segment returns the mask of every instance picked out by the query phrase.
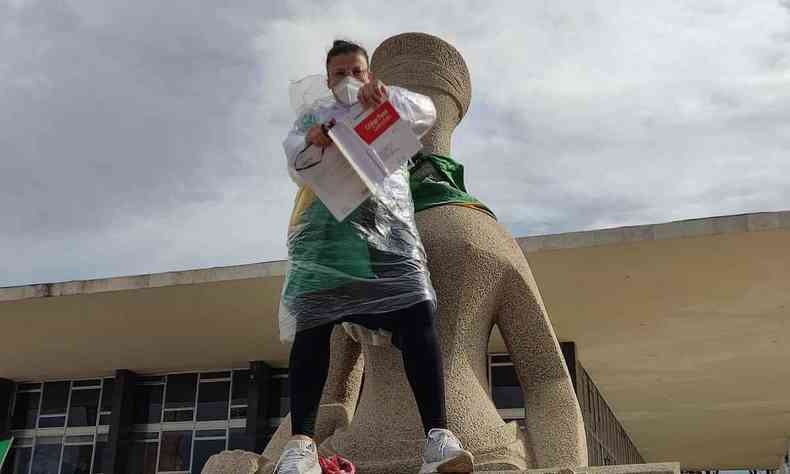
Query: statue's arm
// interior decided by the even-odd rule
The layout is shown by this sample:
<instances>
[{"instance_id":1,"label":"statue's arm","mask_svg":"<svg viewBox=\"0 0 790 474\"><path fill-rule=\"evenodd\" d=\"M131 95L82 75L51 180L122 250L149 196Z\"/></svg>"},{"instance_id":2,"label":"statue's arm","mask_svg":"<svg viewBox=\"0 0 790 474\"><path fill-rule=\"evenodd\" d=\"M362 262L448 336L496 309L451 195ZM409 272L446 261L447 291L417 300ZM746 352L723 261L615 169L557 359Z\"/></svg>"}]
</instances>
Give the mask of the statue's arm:
<instances>
[{"instance_id":1,"label":"statue's arm","mask_svg":"<svg viewBox=\"0 0 790 474\"><path fill-rule=\"evenodd\" d=\"M511 357L524 395L525 405L525 420L537 468L587 466L588 460L584 423L572 383L553 329L540 300L527 284L511 295L505 295L508 301L498 314L497 323Z\"/></svg>"}]
</instances>

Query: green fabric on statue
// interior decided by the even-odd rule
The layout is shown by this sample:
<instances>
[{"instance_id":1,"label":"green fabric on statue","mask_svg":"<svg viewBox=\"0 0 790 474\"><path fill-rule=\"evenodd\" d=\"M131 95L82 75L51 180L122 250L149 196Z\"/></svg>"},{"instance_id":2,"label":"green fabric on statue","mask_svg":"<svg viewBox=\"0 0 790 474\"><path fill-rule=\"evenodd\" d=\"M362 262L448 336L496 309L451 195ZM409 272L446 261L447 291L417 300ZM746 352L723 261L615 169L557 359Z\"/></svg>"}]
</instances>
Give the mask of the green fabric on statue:
<instances>
[{"instance_id":1,"label":"green fabric on statue","mask_svg":"<svg viewBox=\"0 0 790 474\"><path fill-rule=\"evenodd\" d=\"M464 182L463 165L448 157L439 155L418 153L412 160L414 164L411 169L410 186L416 212L442 205L461 205L474 208L487 213L496 219L495 214L483 203L467 192Z\"/></svg>"}]
</instances>

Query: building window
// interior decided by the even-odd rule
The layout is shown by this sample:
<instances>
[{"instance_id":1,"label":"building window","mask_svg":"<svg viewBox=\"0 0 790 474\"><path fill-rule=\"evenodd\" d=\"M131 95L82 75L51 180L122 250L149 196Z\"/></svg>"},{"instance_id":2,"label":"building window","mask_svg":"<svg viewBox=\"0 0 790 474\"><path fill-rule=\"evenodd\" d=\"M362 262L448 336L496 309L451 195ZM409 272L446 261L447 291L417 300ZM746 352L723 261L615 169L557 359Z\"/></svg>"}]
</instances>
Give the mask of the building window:
<instances>
[{"instance_id":1,"label":"building window","mask_svg":"<svg viewBox=\"0 0 790 474\"><path fill-rule=\"evenodd\" d=\"M275 426L279 425L281 419L289 413L290 409L289 386L288 372L287 369L274 369L271 379L271 389L269 400L269 413L271 414L270 423Z\"/></svg>"},{"instance_id":2,"label":"building window","mask_svg":"<svg viewBox=\"0 0 790 474\"><path fill-rule=\"evenodd\" d=\"M109 448L107 438L107 434L102 435L98 435L95 445L93 462L92 465L92 474L101 474L109 472L109 454L108 452Z\"/></svg>"},{"instance_id":3,"label":"building window","mask_svg":"<svg viewBox=\"0 0 790 474\"><path fill-rule=\"evenodd\" d=\"M15 442L2 474L64 473L75 474L103 473L102 465L94 462L95 458L105 453L112 394L112 379L98 379L19 384L15 396L12 423L12 432Z\"/></svg>"},{"instance_id":4,"label":"building window","mask_svg":"<svg viewBox=\"0 0 790 474\"><path fill-rule=\"evenodd\" d=\"M39 415L38 428L53 428L65 426L69 394L70 382L66 381L44 383L42 399ZM34 471L36 462L34 454Z\"/></svg>"},{"instance_id":5,"label":"building window","mask_svg":"<svg viewBox=\"0 0 790 474\"><path fill-rule=\"evenodd\" d=\"M93 436L76 436L71 439L67 437L63 448L63 454L61 464L61 472L71 474L90 474L94 448L93 441Z\"/></svg>"},{"instance_id":6,"label":"building window","mask_svg":"<svg viewBox=\"0 0 790 474\"><path fill-rule=\"evenodd\" d=\"M33 439L30 438L14 439L14 447L10 452L5 462L3 473L6 474L28 474L33 452Z\"/></svg>"},{"instance_id":7,"label":"building window","mask_svg":"<svg viewBox=\"0 0 790 474\"><path fill-rule=\"evenodd\" d=\"M223 420L228 418L230 390L230 382L229 373L227 378L223 377L222 378L216 377L216 373L210 374L202 374L198 392L197 421Z\"/></svg>"},{"instance_id":8,"label":"building window","mask_svg":"<svg viewBox=\"0 0 790 474\"><path fill-rule=\"evenodd\" d=\"M199 473L210 456L237 444L247 445L246 427L247 393L249 385L249 369L229 371L171 374L162 376L138 378L135 394L135 407L139 409L135 417L133 453L134 459L129 462L128 474L135 474L173 472L184 473L188 472Z\"/></svg>"},{"instance_id":9,"label":"building window","mask_svg":"<svg viewBox=\"0 0 790 474\"><path fill-rule=\"evenodd\" d=\"M69 405L68 418L68 426L92 426L96 425L99 406L99 402L101 389L100 386L93 388L73 388Z\"/></svg>"},{"instance_id":10,"label":"building window","mask_svg":"<svg viewBox=\"0 0 790 474\"><path fill-rule=\"evenodd\" d=\"M23 392L17 392L14 411L12 419L12 430L36 429L40 400L40 390L35 391Z\"/></svg>"},{"instance_id":11,"label":"building window","mask_svg":"<svg viewBox=\"0 0 790 474\"><path fill-rule=\"evenodd\" d=\"M269 386L269 400L268 404L269 422L268 430L266 434L267 439L270 439L282 422L284 417L287 416L290 410L290 402L289 397L290 385L288 377L288 368L272 368ZM233 438L231 438L231 444L233 444Z\"/></svg>"},{"instance_id":12,"label":"building window","mask_svg":"<svg viewBox=\"0 0 790 474\"><path fill-rule=\"evenodd\" d=\"M127 463L126 474L156 474L157 459L159 443L158 442L158 433L143 433L134 435Z\"/></svg>"},{"instance_id":13,"label":"building window","mask_svg":"<svg viewBox=\"0 0 790 474\"><path fill-rule=\"evenodd\" d=\"M219 453L226 449L226 441L224 437L220 438L210 439L204 439L196 438L194 442L194 468L192 472L199 473L210 457L215 454Z\"/></svg>"},{"instance_id":14,"label":"building window","mask_svg":"<svg viewBox=\"0 0 790 474\"><path fill-rule=\"evenodd\" d=\"M33 456L31 474L50 474L57 473L59 468L62 444L62 437L38 437L35 442Z\"/></svg>"},{"instance_id":15,"label":"building window","mask_svg":"<svg viewBox=\"0 0 790 474\"><path fill-rule=\"evenodd\" d=\"M125 472L129 474L143 474L200 472L210 456L226 449L247 449L249 445L246 429L250 369L241 369L215 372L176 374L138 377L134 392L135 409L131 448ZM114 386L113 378L95 378L90 380L53 381L20 384L15 395L12 417L12 432L15 442L1 474L103 474L108 472L108 436Z\"/></svg>"},{"instance_id":16,"label":"building window","mask_svg":"<svg viewBox=\"0 0 790 474\"><path fill-rule=\"evenodd\" d=\"M491 367L491 385L492 397L498 409L512 409L524 407L524 402L522 389L518 381L514 368L511 364L510 366L497 366Z\"/></svg>"},{"instance_id":17,"label":"building window","mask_svg":"<svg viewBox=\"0 0 790 474\"><path fill-rule=\"evenodd\" d=\"M168 376L167 381L166 399L164 410L163 421L168 422L192 421L194 417L195 402L197 381L197 374L179 374Z\"/></svg>"},{"instance_id":18,"label":"building window","mask_svg":"<svg viewBox=\"0 0 790 474\"><path fill-rule=\"evenodd\" d=\"M229 435L229 445L228 449L231 450L241 449L242 450L250 450L249 441L250 441L246 434L245 430L236 428L237 429L231 429Z\"/></svg>"},{"instance_id":19,"label":"building window","mask_svg":"<svg viewBox=\"0 0 790 474\"><path fill-rule=\"evenodd\" d=\"M41 405L41 415L50 416L62 415L65 416L67 409L67 403L69 392L69 381L62 381L60 382L52 382L44 383L42 404Z\"/></svg>"},{"instance_id":20,"label":"building window","mask_svg":"<svg viewBox=\"0 0 790 474\"><path fill-rule=\"evenodd\" d=\"M231 402L231 419L246 419L247 415L249 381L251 373L251 370L238 370L233 372Z\"/></svg>"},{"instance_id":21,"label":"building window","mask_svg":"<svg viewBox=\"0 0 790 474\"><path fill-rule=\"evenodd\" d=\"M162 413L162 403L164 391L164 384L157 382L149 383L145 381L140 385L135 388L134 419L134 424L158 423L161 421Z\"/></svg>"},{"instance_id":22,"label":"building window","mask_svg":"<svg viewBox=\"0 0 790 474\"><path fill-rule=\"evenodd\" d=\"M508 354L491 354L489 357L489 388L492 399L500 414L506 420L516 420L523 419L525 415L525 402L523 396L523 391L520 385L512 362Z\"/></svg>"},{"instance_id":23,"label":"building window","mask_svg":"<svg viewBox=\"0 0 790 474\"><path fill-rule=\"evenodd\" d=\"M103 380L101 398L99 420L98 425L110 425L110 416L112 409L112 401L114 389L114 378L107 378Z\"/></svg>"},{"instance_id":24,"label":"building window","mask_svg":"<svg viewBox=\"0 0 790 474\"><path fill-rule=\"evenodd\" d=\"M159 471L169 472L174 471L188 471L191 463L192 437L193 433L190 429L190 431L181 431L163 432L161 436L161 451L159 455Z\"/></svg>"}]
</instances>

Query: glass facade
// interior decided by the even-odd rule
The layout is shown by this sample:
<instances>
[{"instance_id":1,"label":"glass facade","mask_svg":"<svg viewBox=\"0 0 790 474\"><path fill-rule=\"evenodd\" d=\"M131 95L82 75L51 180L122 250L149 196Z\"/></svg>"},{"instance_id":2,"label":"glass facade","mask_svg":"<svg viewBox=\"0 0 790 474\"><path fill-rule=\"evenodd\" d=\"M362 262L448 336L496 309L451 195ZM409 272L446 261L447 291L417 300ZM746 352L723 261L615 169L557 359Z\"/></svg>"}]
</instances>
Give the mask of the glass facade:
<instances>
[{"instance_id":1,"label":"glass facade","mask_svg":"<svg viewBox=\"0 0 790 474\"><path fill-rule=\"evenodd\" d=\"M83 427L96 425L99 409L100 388L78 389L74 388L71 395L68 412L68 426L73 427Z\"/></svg>"},{"instance_id":2,"label":"glass facade","mask_svg":"<svg viewBox=\"0 0 790 474\"><path fill-rule=\"evenodd\" d=\"M156 474L156 470L158 451L159 446L157 433L157 437L152 439L145 439L145 437L140 437L132 442L126 471L127 474L139 473L150 474Z\"/></svg>"},{"instance_id":3,"label":"glass facade","mask_svg":"<svg viewBox=\"0 0 790 474\"><path fill-rule=\"evenodd\" d=\"M39 389L38 391L18 392L15 403L15 406L12 418L12 427L15 429L35 429L37 425L40 398L41 394Z\"/></svg>"},{"instance_id":4,"label":"glass facade","mask_svg":"<svg viewBox=\"0 0 790 474\"><path fill-rule=\"evenodd\" d=\"M131 444L125 474L199 473L211 455L227 449L250 449L246 428L250 371L246 369L200 373L196 372L138 377L134 388L134 406ZM113 378L51 382L18 385L15 397L12 420L15 444L1 474L100 474L106 471L108 456L108 438L114 383ZM496 354L489 357L489 391L504 419L523 422L524 413L523 398L509 356ZM271 369L268 434L272 435L289 411L289 385L287 369Z\"/></svg>"},{"instance_id":5,"label":"glass facade","mask_svg":"<svg viewBox=\"0 0 790 474\"><path fill-rule=\"evenodd\" d=\"M135 401L135 409L133 419L134 424L157 423L161 421L162 413L162 405L164 390L164 383L148 384L144 382L135 387L135 393L134 397Z\"/></svg>"},{"instance_id":6,"label":"glass facade","mask_svg":"<svg viewBox=\"0 0 790 474\"><path fill-rule=\"evenodd\" d=\"M106 450L111 407L113 379L98 379L20 384L17 388L12 412L11 427L15 439L13 447L3 469L3 474L78 474L103 473L102 464Z\"/></svg>"},{"instance_id":7,"label":"glass facade","mask_svg":"<svg viewBox=\"0 0 790 474\"><path fill-rule=\"evenodd\" d=\"M37 437L34 449L33 454L31 474L49 474L58 472L62 448L62 437L53 437Z\"/></svg>"},{"instance_id":8,"label":"glass facade","mask_svg":"<svg viewBox=\"0 0 790 474\"><path fill-rule=\"evenodd\" d=\"M13 474L27 474L29 471L32 458L32 439L15 439L15 448L11 450L5 462L4 468L4 473Z\"/></svg>"},{"instance_id":9,"label":"glass facade","mask_svg":"<svg viewBox=\"0 0 790 474\"><path fill-rule=\"evenodd\" d=\"M191 467L192 431L168 431L161 434L161 449L159 465L159 470L167 472L178 472L187 471Z\"/></svg>"},{"instance_id":10,"label":"glass facade","mask_svg":"<svg viewBox=\"0 0 790 474\"><path fill-rule=\"evenodd\" d=\"M198 394L197 413L196 417L197 421L206 421L227 419L229 415L228 411L229 407L230 389L231 378L228 379L212 380L205 382L201 381Z\"/></svg>"},{"instance_id":11,"label":"glass facade","mask_svg":"<svg viewBox=\"0 0 790 474\"><path fill-rule=\"evenodd\" d=\"M63 449L61 474L90 474L91 470L91 464L93 456L93 445L88 443L84 444L64 445Z\"/></svg>"},{"instance_id":12,"label":"glass facade","mask_svg":"<svg viewBox=\"0 0 790 474\"><path fill-rule=\"evenodd\" d=\"M187 473L199 473L210 456L229 448L235 449L234 443L239 437L243 446L246 442L246 419L250 371L245 369L214 372L170 374L161 376L139 378L135 388L134 439L126 474Z\"/></svg>"},{"instance_id":13,"label":"glass facade","mask_svg":"<svg viewBox=\"0 0 790 474\"><path fill-rule=\"evenodd\" d=\"M288 369L274 369L272 373L271 388L268 413L272 414L269 422L275 426L279 425L280 419L285 416L290 412L289 395L289 390Z\"/></svg>"}]
</instances>

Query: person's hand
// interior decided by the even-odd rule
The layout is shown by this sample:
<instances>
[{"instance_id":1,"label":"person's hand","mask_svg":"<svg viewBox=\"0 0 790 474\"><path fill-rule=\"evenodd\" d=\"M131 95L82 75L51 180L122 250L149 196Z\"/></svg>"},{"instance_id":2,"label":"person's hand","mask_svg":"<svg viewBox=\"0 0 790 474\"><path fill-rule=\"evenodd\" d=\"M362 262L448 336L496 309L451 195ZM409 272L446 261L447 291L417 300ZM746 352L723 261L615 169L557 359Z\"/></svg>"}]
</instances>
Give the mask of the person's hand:
<instances>
[{"instance_id":1,"label":"person's hand","mask_svg":"<svg viewBox=\"0 0 790 474\"><path fill-rule=\"evenodd\" d=\"M329 146L333 143L331 139L324 131L321 125L316 125L308 130L307 135L307 139L308 143L324 148Z\"/></svg>"},{"instance_id":2,"label":"person's hand","mask_svg":"<svg viewBox=\"0 0 790 474\"><path fill-rule=\"evenodd\" d=\"M360 88L358 92L358 100L364 109L380 105L388 99L388 94L387 87L384 83L372 76L371 73L371 80Z\"/></svg>"}]
</instances>

